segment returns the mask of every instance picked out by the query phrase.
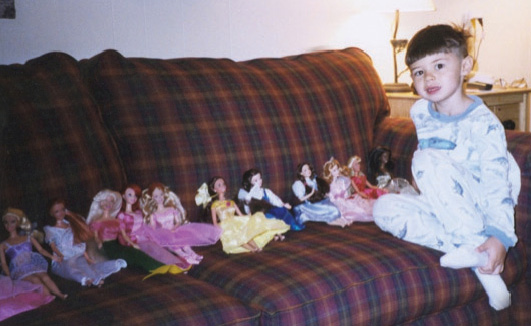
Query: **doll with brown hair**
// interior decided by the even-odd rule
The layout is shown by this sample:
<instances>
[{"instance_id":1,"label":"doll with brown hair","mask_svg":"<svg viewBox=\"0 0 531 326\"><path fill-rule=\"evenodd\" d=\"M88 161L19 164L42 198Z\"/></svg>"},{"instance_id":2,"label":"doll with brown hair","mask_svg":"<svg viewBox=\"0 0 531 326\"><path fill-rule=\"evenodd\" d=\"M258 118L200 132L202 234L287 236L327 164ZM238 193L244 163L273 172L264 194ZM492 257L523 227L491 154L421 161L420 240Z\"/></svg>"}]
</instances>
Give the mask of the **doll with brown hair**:
<instances>
[{"instance_id":1,"label":"doll with brown hair","mask_svg":"<svg viewBox=\"0 0 531 326\"><path fill-rule=\"evenodd\" d=\"M97 262L88 254L85 242L93 237L92 232L81 216L66 209L64 200L60 198L56 198L51 200L48 205L48 211L53 220L53 224L44 227L46 241L50 246L55 256L62 257L62 262L52 261L51 268L53 273L67 279L69 279L79 282L83 286L89 286L94 285L99 286L103 285L105 278L126 266L126 262L121 259Z\"/></svg>"},{"instance_id":2,"label":"doll with brown hair","mask_svg":"<svg viewBox=\"0 0 531 326\"><path fill-rule=\"evenodd\" d=\"M203 257L194 252L191 247L194 246L205 246L215 244L219 239L222 231L219 227L205 223L191 223L186 220L186 213L177 195L166 186L159 182L154 182L148 188L143 190L140 205L142 209L144 217L144 222L150 226L145 234L149 239L164 247L182 257L190 264L199 264Z\"/></svg>"},{"instance_id":3,"label":"doll with brown hair","mask_svg":"<svg viewBox=\"0 0 531 326\"><path fill-rule=\"evenodd\" d=\"M35 284L41 284L45 295L51 294L62 299L66 299L67 295L63 294L47 273L48 263L43 256L45 256L54 261L61 262L62 258L51 254L42 248L38 241L31 235L19 235L18 230L30 231L31 226L29 221L21 209L8 208L2 217L2 221L5 228L9 234L8 238L0 244L0 259L3 272L14 280L21 280L28 281ZM34 252L31 248L35 248L39 253ZM9 267L6 260L9 259Z\"/></svg>"},{"instance_id":4,"label":"doll with brown hair","mask_svg":"<svg viewBox=\"0 0 531 326\"><path fill-rule=\"evenodd\" d=\"M146 232L149 234L148 226L144 224L142 212L139 205L139 199L141 195L141 187L135 184L128 184L122 192L122 205L117 218L125 226L125 234L119 233L118 240L122 246L129 246L141 250L156 260L168 265L173 265L177 266L183 270L187 270L192 266L184 258L175 255L159 245L154 241L150 240Z\"/></svg>"},{"instance_id":5,"label":"doll with brown hair","mask_svg":"<svg viewBox=\"0 0 531 326\"><path fill-rule=\"evenodd\" d=\"M242 186L238 193L238 198L244 205L245 214L251 214L261 210L267 218L276 218L282 220L290 226L292 231L299 231L305 228L304 224L298 223L294 217L290 212L291 206L289 203L284 203L280 197L279 197L269 189L262 187L262 173L255 167L244 172L242 180Z\"/></svg>"},{"instance_id":6,"label":"doll with brown hair","mask_svg":"<svg viewBox=\"0 0 531 326\"><path fill-rule=\"evenodd\" d=\"M292 190L300 203L293 208L294 214L298 222L303 223L310 221L321 222L325 222L332 225L342 225L337 221L341 216L339 209L332 203L328 197L328 193L330 189L329 184L323 179L317 176L311 164L304 162L297 166L297 179L292 185Z\"/></svg>"},{"instance_id":7,"label":"doll with brown hair","mask_svg":"<svg viewBox=\"0 0 531 326\"><path fill-rule=\"evenodd\" d=\"M330 183L330 190L329 195L330 199L339 209L341 213L341 218L346 226L354 222L364 222L373 221L372 212L372 208L374 204L374 199L366 199L357 194L350 195L351 182L348 176L348 172L346 167L342 167L338 161L332 157L332 158L323 165L323 178Z\"/></svg>"},{"instance_id":8,"label":"doll with brown hair","mask_svg":"<svg viewBox=\"0 0 531 326\"><path fill-rule=\"evenodd\" d=\"M225 181L222 177L216 176L211 178L208 184L204 184L199 188L196 197L196 205L203 205L210 214L214 225L219 225L222 230L221 239L223 251L229 254L234 254L248 252L258 252L262 250L264 246L274 239L279 240L283 239L283 234L289 230L290 226L283 221L278 219L268 219L261 211L251 215L244 215L233 200L227 199L226 194L227 187Z\"/></svg>"},{"instance_id":9,"label":"doll with brown hair","mask_svg":"<svg viewBox=\"0 0 531 326\"><path fill-rule=\"evenodd\" d=\"M393 177L392 171L394 167L394 163L391 156L391 152L390 148L383 146L376 146L369 154L369 164L368 168L369 174L369 179L373 180L378 188L384 189L389 193L397 193L414 195L418 195L417 191L406 179Z\"/></svg>"},{"instance_id":10,"label":"doll with brown hair","mask_svg":"<svg viewBox=\"0 0 531 326\"><path fill-rule=\"evenodd\" d=\"M348 161L347 166L350 170L351 182L352 187L355 193L366 199L376 199L382 195L386 194L388 192L384 189L380 189L367 180L366 176L361 170L361 158L358 156L352 156Z\"/></svg>"}]
</instances>

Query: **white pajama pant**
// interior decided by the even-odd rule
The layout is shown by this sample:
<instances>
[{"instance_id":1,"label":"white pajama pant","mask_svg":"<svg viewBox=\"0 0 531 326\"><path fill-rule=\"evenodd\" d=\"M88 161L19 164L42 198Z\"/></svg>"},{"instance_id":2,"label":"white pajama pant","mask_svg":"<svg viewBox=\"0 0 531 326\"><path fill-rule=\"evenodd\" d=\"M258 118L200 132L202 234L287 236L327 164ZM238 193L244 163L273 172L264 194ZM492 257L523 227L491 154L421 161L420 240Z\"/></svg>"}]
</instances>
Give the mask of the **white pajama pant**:
<instances>
[{"instance_id":1,"label":"white pajama pant","mask_svg":"<svg viewBox=\"0 0 531 326\"><path fill-rule=\"evenodd\" d=\"M381 196L374 205L373 212L375 223L383 230L403 240L432 248L446 253L452 251L457 247L464 244L476 247L483 243L488 237L483 234L484 226L483 214L479 208L479 183L470 172L460 166L436 149L425 149L415 151L412 163L412 172L421 195L389 194Z\"/></svg>"}]
</instances>

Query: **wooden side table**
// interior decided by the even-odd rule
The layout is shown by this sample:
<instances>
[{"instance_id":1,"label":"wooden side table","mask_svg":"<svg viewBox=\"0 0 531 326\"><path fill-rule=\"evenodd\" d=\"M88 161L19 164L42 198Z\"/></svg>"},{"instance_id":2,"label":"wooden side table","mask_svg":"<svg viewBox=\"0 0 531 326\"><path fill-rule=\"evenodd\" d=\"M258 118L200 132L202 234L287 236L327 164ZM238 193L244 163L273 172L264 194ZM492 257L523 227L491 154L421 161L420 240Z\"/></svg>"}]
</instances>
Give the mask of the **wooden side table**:
<instances>
[{"instance_id":1,"label":"wooden side table","mask_svg":"<svg viewBox=\"0 0 531 326\"><path fill-rule=\"evenodd\" d=\"M531 88L515 89L498 89L496 88L490 91L468 91L467 94L476 95L483 99L486 105L499 117L500 121L509 120L514 121L516 130L526 131L530 132L531 123L530 119L531 113ZM409 117L409 111L411 107L420 97L410 92L406 93L387 93L391 110L391 117Z\"/></svg>"}]
</instances>

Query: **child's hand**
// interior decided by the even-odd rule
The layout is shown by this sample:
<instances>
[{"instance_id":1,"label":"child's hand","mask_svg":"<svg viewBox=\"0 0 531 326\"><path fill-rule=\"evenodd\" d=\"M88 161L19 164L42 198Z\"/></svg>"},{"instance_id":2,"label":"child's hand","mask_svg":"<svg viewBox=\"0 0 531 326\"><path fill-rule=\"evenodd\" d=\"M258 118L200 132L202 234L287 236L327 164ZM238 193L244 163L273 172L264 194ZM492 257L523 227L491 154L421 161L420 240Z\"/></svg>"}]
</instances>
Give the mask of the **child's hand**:
<instances>
[{"instance_id":1,"label":"child's hand","mask_svg":"<svg viewBox=\"0 0 531 326\"><path fill-rule=\"evenodd\" d=\"M499 274L503 272L504 266L504 262L506 257L506 253L504 245L495 237L491 236L482 244L475 249L479 252L486 252L489 257L488 263L484 266L477 269L482 273L487 274Z\"/></svg>"}]
</instances>

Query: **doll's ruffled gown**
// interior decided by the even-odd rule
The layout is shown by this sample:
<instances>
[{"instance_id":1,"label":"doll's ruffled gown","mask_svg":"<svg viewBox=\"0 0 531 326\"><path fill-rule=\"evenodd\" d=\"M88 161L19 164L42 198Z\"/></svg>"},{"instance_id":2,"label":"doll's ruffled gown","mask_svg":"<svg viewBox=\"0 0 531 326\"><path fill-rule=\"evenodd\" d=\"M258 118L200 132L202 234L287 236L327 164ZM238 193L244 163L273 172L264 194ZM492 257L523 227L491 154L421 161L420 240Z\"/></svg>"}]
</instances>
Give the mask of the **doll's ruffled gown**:
<instances>
[{"instance_id":1,"label":"doll's ruffled gown","mask_svg":"<svg viewBox=\"0 0 531 326\"><path fill-rule=\"evenodd\" d=\"M356 175L351 177L351 179L355 184L360 192L362 192L369 196L369 198L376 199L381 196L387 193L384 189L374 188L367 187L367 179L366 175L362 174L356 176Z\"/></svg>"},{"instance_id":2,"label":"doll's ruffled gown","mask_svg":"<svg viewBox=\"0 0 531 326\"><path fill-rule=\"evenodd\" d=\"M278 219L267 219L264 214L260 212L250 215L240 216L236 214L236 205L234 201L230 200L219 200L212 203L211 209L215 211L220 221L219 225L223 231L221 235L221 240L224 252L231 254L249 252L249 250L241 246L253 240L259 248L263 248L268 243L277 235L287 232L291 227L283 221Z\"/></svg>"},{"instance_id":3,"label":"doll's ruffled gown","mask_svg":"<svg viewBox=\"0 0 531 326\"><path fill-rule=\"evenodd\" d=\"M188 223L180 224L184 219L179 210L173 208L169 208L162 212L156 212L151 214L152 222L154 226L142 228L140 235L151 241L176 253L191 263L198 263L203 258L194 252L190 247L199 246L206 246L215 244L219 239L222 232L220 228L210 224L202 223Z\"/></svg>"},{"instance_id":4,"label":"doll's ruffled gown","mask_svg":"<svg viewBox=\"0 0 531 326\"><path fill-rule=\"evenodd\" d=\"M137 244L143 252L147 254L156 260L162 262L167 265L175 265L183 269L188 269L191 265L184 258L178 257L145 236L146 228L150 227L143 224L143 217L141 211L131 213L120 212L117 217L120 221L122 221L125 227L125 231L131 241ZM120 233L118 236L119 243L125 246L129 245ZM151 230L147 230L148 234Z\"/></svg>"},{"instance_id":5,"label":"doll's ruffled gown","mask_svg":"<svg viewBox=\"0 0 531 326\"><path fill-rule=\"evenodd\" d=\"M349 224L353 222L365 222L374 221L372 210L375 199L365 199L356 194L350 196L349 189L351 185L350 181L347 177L339 176L330 185L329 198L338 208L341 213L341 217Z\"/></svg>"},{"instance_id":6,"label":"doll's ruffled gown","mask_svg":"<svg viewBox=\"0 0 531 326\"><path fill-rule=\"evenodd\" d=\"M6 242L7 248L5 253L9 261L9 268L12 280L20 280L30 275L38 273L47 273L48 267L48 263L44 257L38 253L32 251L32 244L29 235L26 240L18 244L11 245Z\"/></svg>"},{"instance_id":7,"label":"doll's ruffled gown","mask_svg":"<svg viewBox=\"0 0 531 326\"><path fill-rule=\"evenodd\" d=\"M54 243L57 248L64 257L62 262L52 261L51 268L53 273L67 279L71 279L80 283L84 286L87 285L87 281L91 280L92 284L98 284L107 277L112 274L127 266L126 262L122 259L110 260L100 262L90 263L86 260L84 253L86 249L86 244L82 242L80 243L74 243L74 236L71 228L61 228L53 226L45 226L44 229L47 243Z\"/></svg>"},{"instance_id":8,"label":"doll's ruffled gown","mask_svg":"<svg viewBox=\"0 0 531 326\"><path fill-rule=\"evenodd\" d=\"M0 321L4 320L19 313L37 308L52 301L55 297L51 295L47 295L43 294L43 286L40 284L36 284L25 281L13 280L6 276L0 275Z\"/></svg>"},{"instance_id":9,"label":"doll's ruffled gown","mask_svg":"<svg viewBox=\"0 0 531 326\"><path fill-rule=\"evenodd\" d=\"M297 205L293 209L294 215L298 222L305 223L309 221L320 222L325 222L329 224L336 225L337 220L341 218L341 214L338 208L331 202L330 198L326 198L322 200L314 202L307 200ZM302 181L298 180L292 185L292 189L297 198L300 198L306 195L306 188ZM317 189L317 187L314 181L313 189ZM306 183L310 183L311 180L306 179ZM341 225L341 223L337 224L337 225Z\"/></svg>"}]
</instances>

